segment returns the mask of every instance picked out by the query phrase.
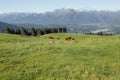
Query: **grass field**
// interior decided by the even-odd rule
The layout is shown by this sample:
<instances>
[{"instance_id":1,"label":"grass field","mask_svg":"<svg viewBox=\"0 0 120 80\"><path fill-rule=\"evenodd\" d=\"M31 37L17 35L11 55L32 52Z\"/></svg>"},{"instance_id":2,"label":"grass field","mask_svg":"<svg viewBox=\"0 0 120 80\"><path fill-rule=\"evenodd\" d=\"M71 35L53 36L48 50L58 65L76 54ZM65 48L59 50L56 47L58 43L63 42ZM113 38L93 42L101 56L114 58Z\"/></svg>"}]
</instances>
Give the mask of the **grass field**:
<instances>
[{"instance_id":1,"label":"grass field","mask_svg":"<svg viewBox=\"0 0 120 80\"><path fill-rule=\"evenodd\" d=\"M30 37L26 36L14 35L0 33L0 80L120 80L120 35L106 36L87 35L81 34L73 34L65 33L67 34L62 33L58 34L50 34L38 37ZM63 39L67 36L71 36L75 38L75 40L71 40L67 41ZM50 39L46 38L49 36L53 36L56 38L60 38L58 39Z\"/></svg>"}]
</instances>

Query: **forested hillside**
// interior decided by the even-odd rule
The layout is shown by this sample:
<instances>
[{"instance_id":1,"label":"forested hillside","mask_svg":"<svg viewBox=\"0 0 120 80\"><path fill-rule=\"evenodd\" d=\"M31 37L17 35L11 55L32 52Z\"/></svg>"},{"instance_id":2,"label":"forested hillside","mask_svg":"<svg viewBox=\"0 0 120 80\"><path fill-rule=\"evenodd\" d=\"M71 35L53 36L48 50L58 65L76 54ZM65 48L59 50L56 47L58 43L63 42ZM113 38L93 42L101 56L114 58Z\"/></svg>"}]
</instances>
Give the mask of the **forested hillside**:
<instances>
[{"instance_id":1,"label":"forested hillside","mask_svg":"<svg viewBox=\"0 0 120 80\"><path fill-rule=\"evenodd\" d=\"M5 27L14 28L14 29L18 28L18 26L6 23L2 22L0 22L0 33Z\"/></svg>"}]
</instances>

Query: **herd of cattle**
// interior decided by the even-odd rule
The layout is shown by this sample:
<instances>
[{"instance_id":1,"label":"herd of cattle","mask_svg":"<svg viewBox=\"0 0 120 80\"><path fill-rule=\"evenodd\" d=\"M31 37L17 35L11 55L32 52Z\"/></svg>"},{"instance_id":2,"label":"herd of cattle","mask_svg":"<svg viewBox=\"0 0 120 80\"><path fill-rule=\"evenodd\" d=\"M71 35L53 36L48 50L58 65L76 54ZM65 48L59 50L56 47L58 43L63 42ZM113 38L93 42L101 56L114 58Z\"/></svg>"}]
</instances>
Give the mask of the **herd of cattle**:
<instances>
[{"instance_id":1,"label":"herd of cattle","mask_svg":"<svg viewBox=\"0 0 120 80\"><path fill-rule=\"evenodd\" d=\"M63 39L65 40L67 41L68 40L74 40L76 39L70 36L68 36ZM47 37L50 39L55 39L59 40L61 38L56 38L52 36Z\"/></svg>"},{"instance_id":2,"label":"herd of cattle","mask_svg":"<svg viewBox=\"0 0 120 80\"><path fill-rule=\"evenodd\" d=\"M97 35L110 36L114 34L112 33L107 33L99 32L97 33L86 33L84 34L91 35ZM70 40L75 40L75 38L70 36L68 36L63 39L67 41ZM46 37L50 39L55 39L59 40L61 38L56 38L52 36L48 36L50 37Z\"/></svg>"}]
</instances>

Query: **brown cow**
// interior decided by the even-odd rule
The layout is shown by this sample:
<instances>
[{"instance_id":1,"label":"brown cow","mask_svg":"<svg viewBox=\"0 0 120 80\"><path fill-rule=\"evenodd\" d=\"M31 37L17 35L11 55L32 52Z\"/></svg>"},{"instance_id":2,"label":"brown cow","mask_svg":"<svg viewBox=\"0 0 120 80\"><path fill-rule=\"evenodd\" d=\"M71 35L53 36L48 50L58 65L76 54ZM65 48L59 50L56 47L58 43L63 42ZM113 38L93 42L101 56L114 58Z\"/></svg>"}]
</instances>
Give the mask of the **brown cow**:
<instances>
[{"instance_id":1,"label":"brown cow","mask_svg":"<svg viewBox=\"0 0 120 80\"><path fill-rule=\"evenodd\" d=\"M72 38L73 37L69 36L64 39L66 40L71 40Z\"/></svg>"},{"instance_id":2,"label":"brown cow","mask_svg":"<svg viewBox=\"0 0 120 80\"><path fill-rule=\"evenodd\" d=\"M72 38L72 40L75 40L75 38Z\"/></svg>"},{"instance_id":3,"label":"brown cow","mask_svg":"<svg viewBox=\"0 0 120 80\"><path fill-rule=\"evenodd\" d=\"M54 39L55 38L51 36L47 37L50 39Z\"/></svg>"}]
</instances>

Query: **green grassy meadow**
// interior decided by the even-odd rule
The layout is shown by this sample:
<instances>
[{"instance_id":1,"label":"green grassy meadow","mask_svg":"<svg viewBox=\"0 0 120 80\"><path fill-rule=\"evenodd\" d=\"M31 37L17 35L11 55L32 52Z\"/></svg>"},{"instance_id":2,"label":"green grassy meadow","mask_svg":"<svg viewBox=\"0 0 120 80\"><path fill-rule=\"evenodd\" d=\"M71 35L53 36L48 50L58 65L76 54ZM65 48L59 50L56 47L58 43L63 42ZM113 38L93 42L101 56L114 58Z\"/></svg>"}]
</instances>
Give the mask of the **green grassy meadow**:
<instances>
[{"instance_id":1,"label":"green grassy meadow","mask_svg":"<svg viewBox=\"0 0 120 80\"><path fill-rule=\"evenodd\" d=\"M6 34L0 33L0 80L120 80L120 35L106 36L89 35L81 34L60 33L52 34L48 34L43 36L35 37L16 35ZM68 36L71 36L75 38L75 40L71 40L67 41L64 38ZM52 36L56 39L50 39L46 37Z\"/></svg>"}]
</instances>

